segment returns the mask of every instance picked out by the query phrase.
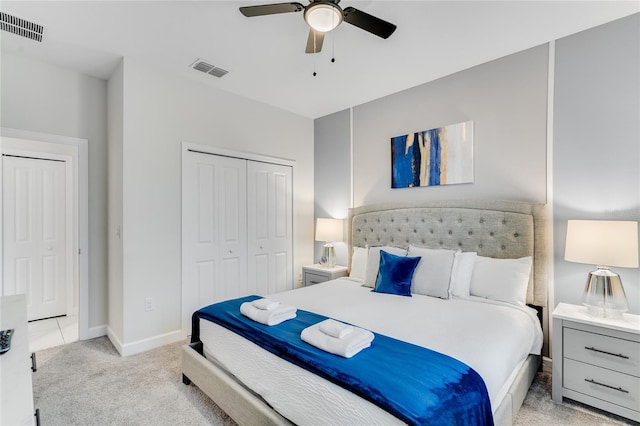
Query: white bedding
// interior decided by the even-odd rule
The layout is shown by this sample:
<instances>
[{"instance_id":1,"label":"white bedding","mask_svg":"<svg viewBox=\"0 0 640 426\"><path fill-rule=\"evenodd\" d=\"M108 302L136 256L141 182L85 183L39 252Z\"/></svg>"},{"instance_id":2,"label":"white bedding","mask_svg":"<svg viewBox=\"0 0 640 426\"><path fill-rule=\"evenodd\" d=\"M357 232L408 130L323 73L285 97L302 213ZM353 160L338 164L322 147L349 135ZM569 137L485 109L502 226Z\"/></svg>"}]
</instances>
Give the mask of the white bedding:
<instances>
[{"instance_id":1,"label":"white bedding","mask_svg":"<svg viewBox=\"0 0 640 426\"><path fill-rule=\"evenodd\" d=\"M446 300L420 295L410 297L373 293L358 282L344 278L304 288L267 296L271 299L356 325L372 331L432 349L449 355L467 364L477 371L484 380L494 409L499 405L520 366L530 353L539 355L542 345L542 333L534 309L480 300L451 299ZM285 417L298 424L391 424L401 422L382 409L321 378L270 353L230 331L206 320L200 320L200 335L206 358L214 358Z\"/></svg>"}]
</instances>

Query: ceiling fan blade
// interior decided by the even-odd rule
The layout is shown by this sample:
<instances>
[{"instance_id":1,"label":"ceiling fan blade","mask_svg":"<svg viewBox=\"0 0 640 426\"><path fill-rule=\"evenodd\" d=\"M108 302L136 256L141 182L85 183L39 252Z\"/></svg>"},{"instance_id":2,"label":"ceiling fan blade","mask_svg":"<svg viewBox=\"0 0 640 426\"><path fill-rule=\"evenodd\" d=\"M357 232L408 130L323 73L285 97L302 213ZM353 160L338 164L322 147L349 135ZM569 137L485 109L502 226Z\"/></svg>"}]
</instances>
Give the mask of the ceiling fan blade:
<instances>
[{"instance_id":1,"label":"ceiling fan blade","mask_svg":"<svg viewBox=\"0 0 640 426\"><path fill-rule=\"evenodd\" d=\"M306 46L305 53L318 53L321 51L323 42L324 41L325 33L320 32L310 29Z\"/></svg>"},{"instance_id":2,"label":"ceiling fan blade","mask_svg":"<svg viewBox=\"0 0 640 426\"><path fill-rule=\"evenodd\" d=\"M388 22L352 7L348 7L343 10L344 14L343 20L353 25L378 36L385 39L389 37L396 29L396 25L392 24Z\"/></svg>"},{"instance_id":3,"label":"ceiling fan blade","mask_svg":"<svg viewBox=\"0 0 640 426\"><path fill-rule=\"evenodd\" d=\"M265 15L285 13L294 12L298 12L304 10L304 6L300 3L296 2L289 3L284 3L261 5L240 7L239 9L242 14L247 17L261 16Z\"/></svg>"}]
</instances>

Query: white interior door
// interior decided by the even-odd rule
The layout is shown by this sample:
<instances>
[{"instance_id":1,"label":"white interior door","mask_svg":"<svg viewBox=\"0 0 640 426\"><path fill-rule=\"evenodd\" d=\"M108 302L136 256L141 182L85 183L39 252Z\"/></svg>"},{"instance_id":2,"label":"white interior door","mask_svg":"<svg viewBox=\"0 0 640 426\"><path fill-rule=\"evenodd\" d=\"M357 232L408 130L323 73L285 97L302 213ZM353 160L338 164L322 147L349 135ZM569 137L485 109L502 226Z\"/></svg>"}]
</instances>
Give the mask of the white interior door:
<instances>
[{"instance_id":1,"label":"white interior door","mask_svg":"<svg viewBox=\"0 0 640 426\"><path fill-rule=\"evenodd\" d=\"M66 293L69 277L67 262L66 197L66 166L64 161L28 158L3 155L2 203L3 215L3 268L2 295L9 295L23 293L27 295L28 319L32 320L67 314L67 304Z\"/></svg>"},{"instance_id":2,"label":"white interior door","mask_svg":"<svg viewBox=\"0 0 640 426\"><path fill-rule=\"evenodd\" d=\"M292 188L292 167L253 161L248 161L247 170L248 179L247 186L248 208L248 241L249 275L248 280L249 292L262 295L293 289L293 250L292 243L293 239Z\"/></svg>"},{"instance_id":3,"label":"white interior door","mask_svg":"<svg viewBox=\"0 0 640 426\"><path fill-rule=\"evenodd\" d=\"M218 301L246 295L247 287L246 208L246 161L240 159L186 151L183 165L182 201L182 292L183 334L189 334L191 327L190 318L192 313L199 308Z\"/></svg>"}]
</instances>

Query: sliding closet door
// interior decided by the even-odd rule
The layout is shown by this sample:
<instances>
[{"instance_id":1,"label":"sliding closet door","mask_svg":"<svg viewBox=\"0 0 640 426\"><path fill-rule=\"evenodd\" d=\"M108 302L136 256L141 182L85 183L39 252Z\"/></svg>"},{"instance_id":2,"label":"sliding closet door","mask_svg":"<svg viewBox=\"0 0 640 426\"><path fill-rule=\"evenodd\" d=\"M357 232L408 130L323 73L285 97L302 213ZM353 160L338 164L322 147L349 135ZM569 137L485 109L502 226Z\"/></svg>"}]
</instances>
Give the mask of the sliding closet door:
<instances>
[{"instance_id":1,"label":"sliding closet door","mask_svg":"<svg viewBox=\"0 0 640 426\"><path fill-rule=\"evenodd\" d=\"M292 167L252 161L248 161L247 170L248 179L247 184L248 206L248 278L249 292L262 295L292 289L293 285L293 264L292 260L293 250L292 243L293 239L292 210Z\"/></svg>"},{"instance_id":2,"label":"sliding closet door","mask_svg":"<svg viewBox=\"0 0 640 426\"><path fill-rule=\"evenodd\" d=\"M182 294L183 332L190 334L190 317L194 311L209 304L247 294L247 288L246 165L245 160L208 154L196 153L188 151L183 163L182 202L182 278Z\"/></svg>"}]
</instances>

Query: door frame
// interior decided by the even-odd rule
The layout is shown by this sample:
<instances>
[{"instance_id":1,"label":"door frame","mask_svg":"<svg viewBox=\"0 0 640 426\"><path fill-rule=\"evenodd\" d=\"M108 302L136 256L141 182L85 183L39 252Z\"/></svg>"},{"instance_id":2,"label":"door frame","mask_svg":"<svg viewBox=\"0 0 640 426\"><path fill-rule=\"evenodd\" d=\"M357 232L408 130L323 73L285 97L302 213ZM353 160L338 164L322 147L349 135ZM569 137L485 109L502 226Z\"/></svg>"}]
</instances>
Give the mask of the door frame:
<instances>
[{"instance_id":1,"label":"door frame","mask_svg":"<svg viewBox=\"0 0 640 426\"><path fill-rule=\"evenodd\" d=\"M206 145L198 144L182 141L181 144L181 192L180 196L181 208L181 226L180 271L181 283L180 281L181 295L180 307L181 329L184 337L190 334L191 328L191 324L189 321L185 324L183 320L183 314L182 293L184 290L183 280L184 276L182 269L183 261L183 246L185 237L184 232L184 218L183 211L185 204L184 194L185 176L185 171L187 167L187 156L188 152L193 152L208 155L215 155L240 159L274 164L278 165L289 166L292 168L292 199L293 197L293 172L295 169L296 160L287 159L227 149ZM295 239L292 234L292 265L295 265ZM295 227L292 222L292 228L295 229ZM293 209L293 199L291 208ZM295 220L295 214L292 219Z\"/></svg>"},{"instance_id":2,"label":"door frame","mask_svg":"<svg viewBox=\"0 0 640 426\"><path fill-rule=\"evenodd\" d=\"M2 127L0 131L3 142L0 146L0 153L54 159L66 159L67 179L71 174L71 179L67 183L67 187L72 189L71 211L72 223L70 229L66 232L71 232L70 245L70 257L68 261L73 265L70 270L71 282L67 292L67 310L77 309L78 315L79 339L84 340L90 338L88 321L89 301L88 281L89 273L88 200L88 139L83 139ZM0 244L0 266L1 268L2 248ZM0 197L0 216L2 209L2 197ZM0 226L0 238L2 238L2 226ZM0 161L0 174L2 166Z\"/></svg>"}]
</instances>

